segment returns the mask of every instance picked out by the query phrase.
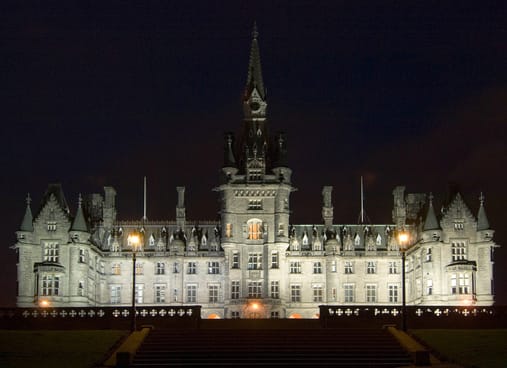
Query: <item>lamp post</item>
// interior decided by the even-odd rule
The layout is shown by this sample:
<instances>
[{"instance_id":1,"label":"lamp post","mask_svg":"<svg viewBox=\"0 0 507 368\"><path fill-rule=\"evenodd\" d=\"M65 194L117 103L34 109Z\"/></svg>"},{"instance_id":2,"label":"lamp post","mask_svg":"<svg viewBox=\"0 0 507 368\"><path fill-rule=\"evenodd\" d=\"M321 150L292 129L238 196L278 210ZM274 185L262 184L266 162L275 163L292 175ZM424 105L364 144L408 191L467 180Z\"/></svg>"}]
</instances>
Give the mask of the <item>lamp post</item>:
<instances>
[{"instance_id":1,"label":"lamp post","mask_svg":"<svg viewBox=\"0 0 507 368\"><path fill-rule=\"evenodd\" d=\"M128 237L128 242L132 248L132 303L131 332L136 330L136 272L136 254L141 242L141 238L138 232L134 231L135 232L130 233Z\"/></svg>"},{"instance_id":2,"label":"lamp post","mask_svg":"<svg viewBox=\"0 0 507 368\"><path fill-rule=\"evenodd\" d=\"M406 251L409 239L409 235L406 231L401 231L398 235L399 245L402 258L402 330L406 332L407 328L407 320L406 297L406 292L405 281L406 277L405 272L405 267Z\"/></svg>"}]
</instances>

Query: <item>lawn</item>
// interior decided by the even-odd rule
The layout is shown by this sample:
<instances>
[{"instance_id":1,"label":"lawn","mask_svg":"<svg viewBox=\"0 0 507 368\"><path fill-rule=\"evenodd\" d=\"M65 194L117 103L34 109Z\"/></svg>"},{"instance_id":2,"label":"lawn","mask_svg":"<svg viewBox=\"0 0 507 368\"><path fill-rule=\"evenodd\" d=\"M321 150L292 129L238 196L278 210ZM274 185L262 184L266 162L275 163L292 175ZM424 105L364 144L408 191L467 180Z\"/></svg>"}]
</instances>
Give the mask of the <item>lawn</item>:
<instances>
[{"instance_id":1,"label":"lawn","mask_svg":"<svg viewBox=\"0 0 507 368\"><path fill-rule=\"evenodd\" d=\"M49 331L22 331L0 330L0 367L5 368L45 367L68 368L91 368L102 359L104 355L122 336L126 335L127 331L109 330Z\"/></svg>"},{"instance_id":2,"label":"lawn","mask_svg":"<svg viewBox=\"0 0 507 368\"><path fill-rule=\"evenodd\" d=\"M467 367L494 368L503 368L507 367L507 329L476 329L472 330L450 329L418 329L410 331L416 336L422 340L425 344L443 355L452 361Z\"/></svg>"}]
</instances>

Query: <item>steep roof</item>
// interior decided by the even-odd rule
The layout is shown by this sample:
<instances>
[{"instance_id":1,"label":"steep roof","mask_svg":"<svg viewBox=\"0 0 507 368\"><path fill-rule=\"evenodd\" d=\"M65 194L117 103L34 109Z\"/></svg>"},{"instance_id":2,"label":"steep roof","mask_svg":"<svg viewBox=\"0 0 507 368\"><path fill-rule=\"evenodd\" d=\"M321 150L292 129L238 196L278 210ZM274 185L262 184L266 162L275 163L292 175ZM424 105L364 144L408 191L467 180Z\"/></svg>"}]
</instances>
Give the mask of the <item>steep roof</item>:
<instances>
[{"instance_id":1,"label":"steep roof","mask_svg":"<svg viewBox=\"0 0 507 368\"><path fill-rule=\"evenodd\" d=\"M252 39L249 62L247 78L245 93L245 100L249 98L255 87L263 101L266 97L266 95L263 81L259 47L257 38L258 34L255 22L252 34Z\"/></svg>"},{"instance_id":2,"label":"steep roof","mask_svg":"<svg viewBox=\"0 0 507 368\"><path fill-rule=\"evenodd\" d=\"M30 195L28 193L26 200L26 204L27 204L24 216L21 224L20 229L22 231L32 232L33 230L33 216L32 214L30 205L31 201Z\"/></svg>"},{"instance_id":3,"label":"steep roof","mask_svg":"<svg viewBox=\"0 0 507 368\"><path fill-rule=\"evenodd\" d=\"M433 201L433 196L430 192L429 200L429 204L428 209L424 223L423 231L432 230L436 230L440 229L440 228L434 209L432 201Z\"/></svg>"},{"instance_id":4,"label":"steep roof","mask_svg":"<svg viewBox=\"0 0 507 368\"><path fill-rule=\"evenodd\" d=\"M88 228L84 215L82 207L82 200L81 193L79 196L78 207L75 218L74 219L71 226L71 231L77 231L88 232Z\"/></svg>"},{"instance_id":5,"label":"steep roof","mask_svg":"<svg viewBox=\"0 0 507 368\"><path fill-rule=\"evenodd\" d=\"M485 211L484 204L484 197L482 193L481 192L480 199L480 207L478 212L477 221L477 229L478 231L485 230L489 230L490 228L489 222Z\"/></svg>"},{"instance_id":6,"label":"steep roof","mask_svg":"<svg viewBox=\"0 0 507 368\"><path fill-rule=\"evenodd\" d=\"M38 217L41 211L44 207L53 194L59 206L67 216L70 214L70 210L64 195L62 187L60 183L50 183L41 201L41 204L39 208L35 217Z\"/></svg>"}]
</instances>

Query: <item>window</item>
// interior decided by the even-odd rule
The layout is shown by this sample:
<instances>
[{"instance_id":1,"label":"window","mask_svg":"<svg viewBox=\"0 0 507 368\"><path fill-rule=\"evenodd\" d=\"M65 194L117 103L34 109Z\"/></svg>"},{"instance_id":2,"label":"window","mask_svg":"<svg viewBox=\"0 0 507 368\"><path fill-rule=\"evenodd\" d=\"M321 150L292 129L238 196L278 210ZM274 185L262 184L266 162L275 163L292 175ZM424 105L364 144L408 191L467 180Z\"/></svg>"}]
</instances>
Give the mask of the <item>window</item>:
<instances>
[{"instance_id":1,"label":"window","mask_svg":"<svg viewBox=\"0 0 507 368\"><path fill-rule=\"evenodd\" d=\"M156 267L156 273L157 275L161 275L165 274L165 263L161 262L157 262Z\"/></svg>"},{"instance_id":2,"label":"window","mask_svg":"<svg viewBox=\"0 0 507 368\"><path fill-rule=\"evenodd\" d=\"M427 247L426 252L425 258L426 262L431 262L432 260L432 249Z\"/></svg>"},{"instance_id":3,"label":"window","mask_svg":"<svg viewBox=\"0 0 507 368\"><path fill-rule=\"evenodd\" d=\"M121 286L119 285L111 285L110 290L110 300L111 304L120 304L121 302Z\"/></svg>"},{"instance_id":4,"label":"window","mask_svg":"<svg viewBox=\"0 0 507 368\"><path fill-rule=\"evenodd\" d=\"M368 261L367 264L367 269L366 267L367 274L375 274L376 272L376 262L372 261Z\"/></svg>"},{"instance_id":5,"label":"window","mask_svg":"<svg viewBox=\"0 0 507 368\"><path fill-rule=\"evenodd\" d=\"M248 260L248 269L251 270L255 270L262 269L262 254L260 253L249 253Z\"/></svg>"},{"instance_id":6,"label":"window","mask_svg":"<svg viewBox=\"0 0 507 368\"><path fill-rule=\"evenodd\" d=\"M389 284L388 287L388 299L390 303L394 303L398 302L398 285L394 284Z\"/></svg>"},{"instance_id":7,"label":"window","mask_svg":"<svg viewBox=\"0 0 507 368\"><path fill-rule=\"evenodd\" d=\"M464 242L453 242L451 246L452 257L452 261L456 261L465 260L466 258L466 247Z\"/></svg>"},{"instance_id":8,"label":"window","mask_svg":"<svg viewBox=\"0 0 507 368\"><path fill-rule=\"evenodd\" d=\"M395 261L389 261L388 267L389 269L389 274L397 274L398 272L398 263Z\"/></svg>"},{"instance_id":9,"label":"window","mask_svg":"<svg viewBox=\"0 0 507 368\"><path fill-rule=\"evenodd\" d=\"M426 294L428 295L432 295L433 289L433 284L432 279L427 279L426 282Z\"/></svg>"},{"instance_id":10,"label":"window","mask_svg":"<svg viewBox=\"0 0 507 368\"><path fill-rule=\"evenodd\" d=\"M78 296L84 296L84 281L79 281L78 284L78 288L77 292Z\"/></svg>"},{"instance_id":11,"label":"window","mask_svg":"<svg viewBox=\"0 0 507 368\"><path fill-rule=\"evenodd\" d=\"M355 301L355 295L354 284L344 284L344 302L351 303Z\"/></svg>"},{"instance_id":12,"label":"window","mask_svg":"<svg viewBox=\"0 0 507 368\"><path fill-rule=\"evenodd\" d=\"M232 257L232 263L231 268L234 269L239 269L240 267L240 257L239 252L233 252Z\"/></svg>"},{"instance_id":13,"label":"window","mask_svg":"<svg viewBox=\"0 0 507 368\"><path fill-rule=\"evenodd\" d=\"M42 295L45 296L56 296L60 295L60 278L59 276L51 275L44 275L42 278Z\"/></svg>"},{"instance_id":14,"label":"window","mask_svg":"<svg viewBox=\"0 0 507 368\"><path fill-rule=\"evenodd\" d=\"M219 266L219 262L214 261L210 261L209 263L208 261L208 274L219 274L220 272Z\"/></svg>"},{"instance_id":15,"label":"window","mask_svg":"<svg viewBox=\"0 0 507 368\"><path fill-rule=\"evenodd\" d=\"M469 274L464 273L461 273L457 274L452 274L451 277L451 293L454 294L469 294L470 290L470 283Z\"/></svg>"},{"instance_id":16,"label":"window","mask_svg":"<svg viewBox=\"0 0 507 368\"><path fill-rule=\"evenodd\" d=\"M291 262L290 265L290 273L293 274L297 274L301 273L301 263L297 261L298 262Z\"/></svg>"},{"instance_id":17,"label":"window","mask_svg":"<svg viewBox=\"0 0 507 368\"><path fill-rule=\"evenodd\" d=\"M238 311L231 311L231 319L239 319L240 317L240 312Z\"/></svg>"},{"instance_id":18,"label":"window","mask_svg":"<svg viewBox=\"0 0 507 368\"><path fill-rule=\"evenodd\" d=\"M229 238L232 237L232 225L231 223L227 223L225 229L225 237Z\"/></svg>"},{"instance_id":19,"label":"window","mask_svg":"<svg viewBox=\"0 0 507 368\"><path fill-rule=\"evenodd\" d=\"M261 298L262 296L262 282L260 281L249 281L248 284L248 297L251 298Z\"/></svg>"},{"instance_id":20,"label":"window","mask_svg":"<svg viewBox=\"0 0 507 368\"><path fill-rule=\"evenodd\" d=\"M152 233L149 238L149 246L155 246L155 239Z\"/></svg>"},{"instance_id":21,"label":"window","mask_svg":"<svg viewBox=\"0 0 507 368\"><path fill-rule=\"evenodd\" d=\"M209 303L218 303L218 302L219 296L218 298L219 286L217 285L209 285L208 290L209 299Z\"/></svg>"},{"instance_id":22,"label":"window","mask_svg":"<svg viewBox=\"0 0 507 368\"><path fill-rule=\"evenodd\" d=\"M366 302L369 303L375 303L376 301L376 285L368 284L366 286Z\"/></svg>"},{"instance_id":23,"label":"window","mask_svg":"<svg viewBox=\"0 0 507 368\"><path fill-rule=\"evenodd\" d=\"M45 243L44 248L44 261L58 263L59 261L59 244L57 243Z\"/></svg>"},{"instance_id":24,"label":"window","mask_svg":"<svg viewBox=\"0 0 507 368\"><path fill-rule=\"evenodd\" d=\"M143 275L144 271L144 267L143 263L136 262L135 267L135 271L136 275Z\"/></svg>"},{"instance_id":25,"label":"window","mask_svg":"<svg viewBox=\"0 0 507 368\"><path fill-rule=\"evenodd\" d=\"M135 295L136 303L140 303L140 304L144 302L144 285L142 284L136 284L135 291Z\"/></svg>"},{"instance_id":26,"label":"window","mask_svg":"<svg viewBox=\"0 0 507 368\"><path fill-rule=\"evenodd\" d=\"M272 299L279 299L280 295L279 288L279 281L271 281L271 286L270 295Z\"/></svg>"},{"instance_id":27,"label":"window","mask_svg":"<svg viewBox=\"0 0 507 368\"><path fill-rule=\"evenodd\" d=\"M337 264L335 260L334 259L331 263L331 272L335 273L336 271L337 273Z\"/></svg>"},{"instance_id":28,"label":"window","mask_svg":"<svg viewBox=\"0 0 507 368\"><path fill-rule=\"evenodd\" d=\"M344 273L347 274L352 274L354 273L353 266L353 262L351 261L347 261L345 262Z\"/></svg>"},{"instance_id":29,"label":"window","mask_svg":"<svg viewBox=\"0 0 507 368\"><path fill-rule=\"evenodd\" d=\"M261 210L262 208L262 200L260 199L250 199L248 203L248 210Z\"/></svg>"},{"instance_id":30,"label":"window","mask_svg":"<svg viewBox=\"0 0 507 368\"><path fill-rule=\"evenodd\" d=\"M112 266L112 274L115 275L121 275L121 265L118 263L114 263Z\"/></svg>"},{"instance_id":31,"label":"window","mask_svg":"<svg viewBox=\"0 0 507 368\"><path fill-rule=\"evenodd\" d=\"M248 239L253 240L261 240L262 238L262 222L259 220L254 220L256 219L252 220L249 220L247 224L248 228Z\"/></svg>"},{"instance_id":32,"label":"window","mask_svg":"<svg viewBox=\"0 0 507 368\"><path fill-rule=\"evenodd\" d=\"M155 303L165 303L165 299L166 287L165 285L155 285Z\"/></svg>"},{"instance_id":33,"label":"window","mask_svg":"<svg viewBox=\"0 0 507 368\"><path fill-rule=\"evenodd\" d=\"M236 281L231 281L231 299L239 299L240 295L240 281L234 280Z\"/></svg>"},{"instance_id":34,"label":"window","mask_svg":"<svg viewBox=\"0 0 507 368\"><path fill-rule=\"evenodd\" d=\"M334 301L336 301L337 297L337 290L336 288L332 288L331 293L333 302Z\"/></svg>"},{"instance_id":35,"label":"window","mask_svg":"<svg viewBox=\"0 0 507 368\"><path fill-rule=\"evenodd\" d=\"M279 311L271 311L270 316L271 319L278 319L279 317Z\"/></svg>"},{"instance_id":36,"label":"window","mask_svg":"<svg viewBox=\"0 0 507 368\"><path fill-rule=\"evenodd\" d=\"M291 302L301 302L301 286L299 285L291 285Z\"/></svg>"},{"instance_id":37,"label":"window","mask_svg":"<svg viewBox=\"0 0 507 368\"><path fill-rule=\"evenodd\" d=\"M321 262L314 262L313 267L313 273L316 274L321 274L322 272L322 266Z\"/></svg>"},{"instance_id":38,"label":"window","mask_svg":"<svg viewBox=\"0 0 507 368\"><path fill-rule=\"evenodd\" d=\"M86 263L86 259L85 250L83 249L79 249L79 263Z\"/></svg>"},{"instance_id":39,"label":"window","mask_svg":"<svg viewBox=\"0 0 507 368\"><path fill-rule=\"evenodd\" d=\"M173 273L177 274L178 273L180 272L180 266L178 262L174 262L173 265Z\"/></svg>"},{"instance_id":40,"label":"window","mask_svg":"<svg viewBox=\"0 0 507 368\"><path fill-rule=\"evenodd\" d=\"M196 262L194 261L189 261L187 265L187 274L196 274Z\"/></svg>"},{"instance_id":41,"label":"window","mask_svg":"<svg viewBox=\"0 0 507 368\"><path fill-rule=\"evenodd\" d=\"M56 221L48 221L47 224L47 230L50 231L56 231L57 227L57 225Z\"/></svg>"},{"instance_id":42,"label":"window","mask_svg":"<svg viewBox=\"0 0 507 368\"><path fill-rule=\"evenodd\" d=\"M185 300L189 303L196 303L197 299L197 285L191 284L192 285L187 285L187 300Z\"/></svg>"},{"instance_id":43,"label":"window","mask_svg":"<svg viewBox=\"0 0 507 368\"><path fill-rule=\"evenodd\" d=\"M313 302L322 302L323 300L323 289L322 285L313 285Z\"/></svg>"},{"instance_id":44,"label":"window","mask_svg":"<svg viewBox=\"0 0 507 368\"><path fill-rule=\"evenodd\" d=\"M278 252L272 252L271 257L271 268L276 269L280 268L279 267L279 261Z\"/></svg>"},{"instance_id":45,"label":"window","mask_svg":"<svg viewBox=\"0 0 507 368\"><path fill-rule=\"evenodd\" d=\"M462 220L460 221L456 221L454 224L454 228L456 231L460 231L464 230L464 224Z\"/></svg>"},{"instance_id":46,"label":"window","mask_svg":"<svg viewBox=\"0 0 507 368\"><path fill-rule=\"evenodd\" d=\"M281 222L278 227L278 236L284 236L284 226Z\"/></svg>"}]
</instances>

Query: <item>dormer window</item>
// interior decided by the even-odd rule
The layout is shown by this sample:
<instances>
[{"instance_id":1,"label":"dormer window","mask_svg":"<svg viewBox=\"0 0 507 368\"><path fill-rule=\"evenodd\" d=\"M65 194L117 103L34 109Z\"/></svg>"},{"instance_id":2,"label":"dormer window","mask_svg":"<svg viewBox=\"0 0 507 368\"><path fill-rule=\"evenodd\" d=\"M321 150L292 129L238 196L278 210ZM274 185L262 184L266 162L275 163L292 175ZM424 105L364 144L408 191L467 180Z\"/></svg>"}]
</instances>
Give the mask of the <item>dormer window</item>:
<instances>
[{"instance_id":1,"label":"dormer window","mask_svg":"<svg viewBox=\"0 0 507 368\"><path fill-rule=\"evenodd\" d=\"M47 224L47 230L50 231L56 231L57 229L57 225L56 221L48 221Z\"/></svg>"},{"instance_id":2,"label":"dormer window","mask_svg":"<svg viewBox=\"0 0 507 368\"><path fill-rule=\"evenodd\" d=\"M155 246L155 239L152 233L149 238L149 245L151 246Z\"/></svg>"},{"instance_id":3,"label":"dormer window","mask_svg":"<svg viewBox=\"0 0 507 368\"><path fill-rule=\"evenodd\" d=\"M454 222L454 230L459 231L465 230L464 229L464 225L463 221L458 221Z\"/></svg>"}]
</instances>

